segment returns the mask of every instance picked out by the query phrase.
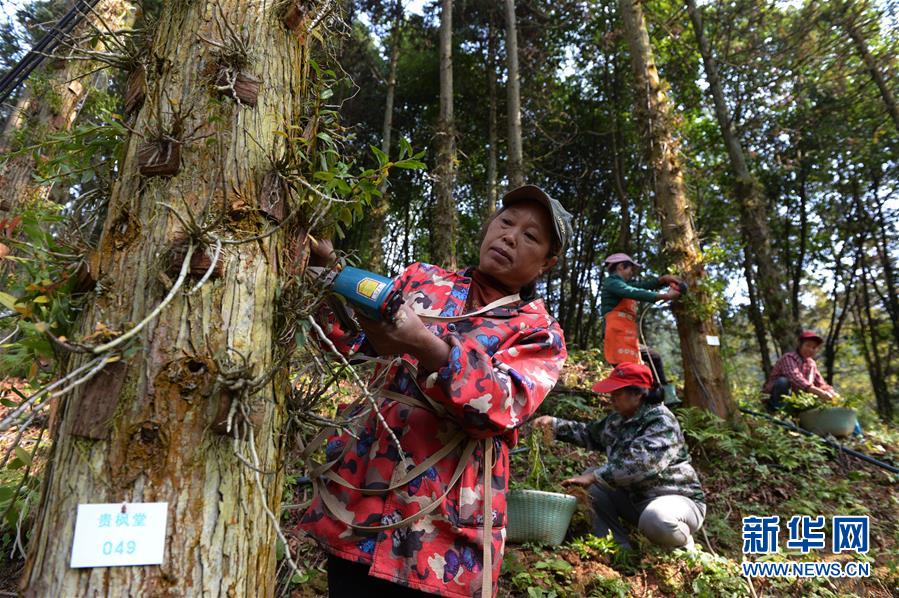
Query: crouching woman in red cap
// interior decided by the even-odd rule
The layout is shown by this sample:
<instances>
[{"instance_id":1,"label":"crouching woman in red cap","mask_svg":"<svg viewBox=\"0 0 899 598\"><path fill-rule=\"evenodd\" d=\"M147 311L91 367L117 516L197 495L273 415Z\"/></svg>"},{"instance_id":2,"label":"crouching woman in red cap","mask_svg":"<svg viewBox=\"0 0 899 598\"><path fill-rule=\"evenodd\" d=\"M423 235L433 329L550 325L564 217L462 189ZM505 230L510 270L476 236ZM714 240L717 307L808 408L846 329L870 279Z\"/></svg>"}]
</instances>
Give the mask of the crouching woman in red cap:
<instances>
[{"instance_id":1,"label":"crouching woman in red cap","mask_svg":"<svg viewBox=\"0 0 899 598\"><path fill-rule=\"evenodd\" d=\"M635 525L652 542L666 547L692 549L694 545L693 535L703 523L706 511L705 497L696 472L690 463L690 458L679 424L670 410L663 405L647 400L648 391L653 384L652 372L643 364L622 363L613 370L609 377L594 385L593 391L610 394L614 413L600 421L584 423L543 416L534 420L534 425L552 430L556 439L589 449L606 451L607 463L576 477L565 480L563 484L587 487L593 504L593 534L603 538L610 532L622 548L632 548L623 521Z\"/></svg>"}]
</instances>

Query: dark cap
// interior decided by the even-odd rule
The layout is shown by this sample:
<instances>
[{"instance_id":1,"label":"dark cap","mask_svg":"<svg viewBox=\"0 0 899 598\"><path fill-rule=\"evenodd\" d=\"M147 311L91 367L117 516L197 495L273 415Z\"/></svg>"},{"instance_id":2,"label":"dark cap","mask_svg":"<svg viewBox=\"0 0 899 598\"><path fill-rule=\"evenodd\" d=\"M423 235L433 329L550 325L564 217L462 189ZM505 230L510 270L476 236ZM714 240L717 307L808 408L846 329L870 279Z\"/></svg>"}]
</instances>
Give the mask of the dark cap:
<instances>
[{"instance_id":1,"label":"dark cap","mask_svg":"<svg viewBox=\"0 0 899 598\"><path fill-rule=\"evenodd\" d=\"M551 197L540 188L534 185L524 185L507 192L502 199L502 207L507 207L515 203L526 200L533 200L537 201L546 207L550 213L555 235L561 246L560 253L564 251L573 233L572 224L572 216L562 205L559 201Z\"/></svg>"},{"instance_id":2,"label":"dark cap","mask_svg":"<svg viewBox=\"0 0 899 598\"><path fill-rule=\"evenodd\" d=\"M824 342L823 338L815 332L811 330L803 330L799 336L799 342L801 343L808 340L813 340L820 344Z\"/></svg>"},{"instance_id":3,"label":"dark cap","mask_svg":"<svg viewBox=\"0 0 899 598\"><path fill-rule=\"evenodd\" d=\"M653 376L650 368L645 365L626 362L620 364L613 369L609 376L593 385L592 390L598 393L607 393L630 386L634 386L647 389L653 387Z\"/></svg>"}]
</instances>

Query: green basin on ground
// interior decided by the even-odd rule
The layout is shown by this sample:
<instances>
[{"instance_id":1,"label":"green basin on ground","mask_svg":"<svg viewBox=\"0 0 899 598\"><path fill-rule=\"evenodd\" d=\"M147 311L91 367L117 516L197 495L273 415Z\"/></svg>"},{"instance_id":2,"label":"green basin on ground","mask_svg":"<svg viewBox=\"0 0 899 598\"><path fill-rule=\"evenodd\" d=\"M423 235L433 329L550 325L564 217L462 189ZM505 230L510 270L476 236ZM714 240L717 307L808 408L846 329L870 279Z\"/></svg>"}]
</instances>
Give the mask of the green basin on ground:
<instances>
[{"instance_id":1,"label":"green basin on ground","mask_svg":"<svg viewBox=\"0 0 899 598\"><path fill-rule=\"evenodd\" d=\"M820 435L825 436L829 434L838 437L848 437L853 431L857 421L856 410L849 408L833 407L807 410L799 414L800 425L805 429Z\"/></svg>"}]
</instances>

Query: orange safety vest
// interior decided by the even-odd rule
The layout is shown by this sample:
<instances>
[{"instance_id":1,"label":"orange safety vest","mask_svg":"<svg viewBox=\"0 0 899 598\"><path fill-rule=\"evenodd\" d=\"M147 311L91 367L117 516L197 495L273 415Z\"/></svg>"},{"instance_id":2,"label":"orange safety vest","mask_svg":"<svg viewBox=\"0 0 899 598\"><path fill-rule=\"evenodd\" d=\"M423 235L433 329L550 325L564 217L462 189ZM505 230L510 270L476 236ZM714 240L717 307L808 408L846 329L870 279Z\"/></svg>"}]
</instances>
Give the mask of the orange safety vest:
<instances>
[{"instance_id":1,"label":"orange safety vest","mask_svg":"<svg viewBox=\"0 0 899 598\"><path fill-rule=\"evenodd\" d=\"M605 316L604 355L608 363L615 365L625 362L643 364L640 354L637 330L636 300L624 298Z\"/></svg>"}]
</instances>

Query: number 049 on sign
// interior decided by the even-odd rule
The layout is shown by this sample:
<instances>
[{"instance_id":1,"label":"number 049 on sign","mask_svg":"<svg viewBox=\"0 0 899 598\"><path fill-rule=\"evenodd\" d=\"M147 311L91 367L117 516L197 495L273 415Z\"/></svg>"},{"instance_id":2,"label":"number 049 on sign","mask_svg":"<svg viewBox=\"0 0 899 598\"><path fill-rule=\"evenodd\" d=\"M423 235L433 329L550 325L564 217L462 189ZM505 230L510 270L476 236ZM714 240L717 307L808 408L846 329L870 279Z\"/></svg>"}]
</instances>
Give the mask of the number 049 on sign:
<instances>
[{"instance_id":1,"label":"number 049 on sign","mask_svg":"<svg viewBox=\"0 0 899 598\"><path fill-rule=\"evenodd\" d=\"M80 504L78 508L70 564L72 568L148 565L163 563L167 514L167 503L158 503L128 503Z\"/></svg>"}]
</instances>

